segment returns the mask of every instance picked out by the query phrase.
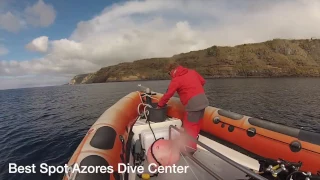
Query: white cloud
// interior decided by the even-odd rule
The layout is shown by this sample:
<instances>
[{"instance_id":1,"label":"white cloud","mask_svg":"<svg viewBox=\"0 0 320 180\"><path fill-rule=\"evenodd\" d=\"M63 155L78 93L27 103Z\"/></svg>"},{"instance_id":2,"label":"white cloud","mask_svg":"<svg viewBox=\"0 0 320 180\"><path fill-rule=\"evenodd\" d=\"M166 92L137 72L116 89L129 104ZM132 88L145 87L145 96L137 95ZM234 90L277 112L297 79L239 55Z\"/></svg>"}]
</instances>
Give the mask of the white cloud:
<instances>
[{"instance_id":1,"label":"white cloud","mask_svg":"<svg viewBox=\"0 0 320 180\"><path fill-rule=\"evenodd\" d=\"M56 17L56 13L54 7L51 5L44 3L43 0L40 0L32 6L25 9L26 21L30 24L35 25L33 26L47 27L53 23Z\"/></svg>"},{"instance_id":2,"label":"white cloud","mask_svg":"<svg viewBox=\"0 0 320 180\"><path fill-rule=\"evenodd\" d=\"M46 36L43 36L39 37L33 40L24 47L30 51L32 51L43 52L41 53L47 52L48 46L48 37Z\"/></svg>"},{"instance_id":3,"label":"white cloud","mask_svg":"<svg viewBox=\"0 0 320 180\"><path fill-rule=\"evenodd\" d=\"M101 14L88 21L81 21L69 38L49 42L50 46L44 58L21 62L0 62L0 76L26 75L30 74L37 75L49 74L54 75L72 75L95 71L102 67L125 61L130 61L143 58L171 56L178 53L201 49L216 45L234 45L251 42L259 42L277 38L293 38L298 39L303 38L320 37L320 1L313 0L302 0L264 1L258 0L254 2L248 1L217 1L201 0L197 1L191 0L168 0L156 1L149 0L145 1L131 1L107 7Z\"/></svg>"},{"instance_id":4,"label":"white cloud","mask_svg":"<svg viewBox=\"0 0 320 180\"><path fill-rule=\"evenodd\" d=\"M0 56L5 55L9 53L9 51L5 46L0 44Z\"/></svg>"},{"instance_id":5,"label":"white cloud","mask_svg":"<svg viewBox=\"0 0 320 180\"><path fill-rule=\"evenodd\" d=\"M17 32L23 27L23 23L18 17L14 15L10 12L6 12L8 13L0 14L0 29L3 29L10 32Z\"/></svg>"}]
</instances>

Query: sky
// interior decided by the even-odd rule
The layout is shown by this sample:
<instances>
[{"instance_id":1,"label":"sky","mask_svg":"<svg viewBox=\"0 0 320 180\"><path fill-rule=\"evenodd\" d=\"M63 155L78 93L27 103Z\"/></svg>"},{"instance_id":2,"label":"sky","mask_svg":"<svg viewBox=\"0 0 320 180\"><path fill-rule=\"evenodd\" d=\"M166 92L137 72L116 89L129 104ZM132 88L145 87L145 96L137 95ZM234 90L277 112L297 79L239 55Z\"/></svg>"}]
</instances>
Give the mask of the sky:
<instances>
[{"instance_id":1,"label":"sky","mask_svg":"<svg viewBox=\"0 0 320 180\"><path fill-rule=\"evenodd\" d=\"M291 39L320 38L320 1L316 0L183 0L139 0L130 1L94 0L90 1L82 0L0 0L0 89L7 89L59 85L68 83L72 77L78 74L95 72L103 67L144 58L161 57L169 57L176 54L208 48L214 45L223 46L232 46L240 44L262 42L276 38Z\"/></svg>"}]
</instances>

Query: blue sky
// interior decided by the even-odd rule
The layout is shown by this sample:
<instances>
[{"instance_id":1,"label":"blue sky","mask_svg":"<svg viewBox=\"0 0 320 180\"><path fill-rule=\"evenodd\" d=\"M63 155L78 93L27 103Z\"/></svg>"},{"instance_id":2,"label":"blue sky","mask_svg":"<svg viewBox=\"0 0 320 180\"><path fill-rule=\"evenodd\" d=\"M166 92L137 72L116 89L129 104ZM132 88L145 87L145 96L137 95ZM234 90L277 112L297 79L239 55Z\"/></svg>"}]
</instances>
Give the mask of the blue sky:
<instances>
[{"instance_id":1,"label":"blue sky","mask_svg":"<svg viewBox=\"0 0 320 180\"><path fill-rule=\"evenodd\" d=\"M78 22L82 20L88 20L92 18L96 15L100 13L105 7L115 2L114 1L102 0L96 0L91 2L84 0L50 0L43 0L43 2L53 6L56 12L55 22L48 27L40 28L27 27L26 29L22 30L18 33L14 33L6 31L7 30L0 29L0 44L5 44L5 47L10 51L6 55L0 56L0 60L15 60L19 61L31 59L41 57L41 54L29 51L24 48L24 45L28 43L40 35L44 35L50 37L50 39L60 39L64 38L69 37L76 27ZM0 12L15 10L14 11L22 12L27 5L31 6L38 2L38 0L11 0L7 2L6 8L0 8Z\"/></svg>"},{"instance_id":2,"label":"blue sky","mask_svg":"<svg viewBox=\"0 0 320 180\"><path fill-rule=\"evenodd\" d=\"M116 1L100 0L85 1L77 0L0 0L0 89L4 89L67 84L72 77L78 74L94 72L103 67L123 62L129 62L139 59L157 57L169 57L176 54L207 48L214 45L223 46L232 46L245 43L253 43L271 40L275 38L299 39L320 38L320 1L316 0L257 0L253 1L249 0L145 0Z\"/></svg>"}]
</instances>

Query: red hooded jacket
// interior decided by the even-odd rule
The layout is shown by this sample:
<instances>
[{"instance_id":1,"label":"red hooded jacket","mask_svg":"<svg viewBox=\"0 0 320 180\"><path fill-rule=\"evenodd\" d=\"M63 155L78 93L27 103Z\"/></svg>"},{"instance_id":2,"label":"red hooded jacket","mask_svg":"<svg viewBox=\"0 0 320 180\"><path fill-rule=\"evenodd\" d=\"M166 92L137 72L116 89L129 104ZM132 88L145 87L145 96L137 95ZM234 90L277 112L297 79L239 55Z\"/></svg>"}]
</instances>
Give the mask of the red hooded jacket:
<instances>
[{"instance_id":1,"label":"red hooded jacket","mask_svg":"<svg viewBox=\"0 0 320 180\"><path fill-rule=\"evenodd\" d=\"M204 96L205 98L195 98L193 99L197 99L192 102L193 109L198 108L193 106L201 106L206 107L208 104L203 86L204 86L206 82L203 77L194 70L188 69L184 67L180 66L178 66L178 67L170 72L172 79L170 83L167 91L160 100L158 104L159 107L163 107L174 94L177 90L177 92L180 98L181 103L185 106L188 105L189 100L194 97L198 95L200 95L197 97L201 97ZM196 101L200 101L201 102L196 102ZM201 107L199 110L202 109Z\"/></svg>"}]
</instances>

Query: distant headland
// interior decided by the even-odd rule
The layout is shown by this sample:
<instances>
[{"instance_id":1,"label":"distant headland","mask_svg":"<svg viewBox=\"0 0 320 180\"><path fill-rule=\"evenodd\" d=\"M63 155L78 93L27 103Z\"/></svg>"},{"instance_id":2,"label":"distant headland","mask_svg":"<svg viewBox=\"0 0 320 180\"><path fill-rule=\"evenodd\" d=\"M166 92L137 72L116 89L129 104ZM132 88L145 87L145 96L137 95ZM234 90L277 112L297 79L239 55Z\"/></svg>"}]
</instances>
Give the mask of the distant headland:
<instances>
[{"instance_id":1,"label":"distant headland","mask_svg":"<svg viewBox=\"0 0 320 180\"><path fill-rule=\"evenodd\" d=\"M67 84L82 84L99 83L119 81L154 80L165 80L170 78L164 68L169 61L175 61L184 66L196 70L206 78L245 77L320 77L320 39L314 39L289 40L283 39L274 39L267 42L237 45L233 47L225 46L213 46L206 49L175 55L169 58L154 58L138 60L132 62L128 62L102 68L95 73L81 74L76 76Z\"/></svg>"}]
</instances>

